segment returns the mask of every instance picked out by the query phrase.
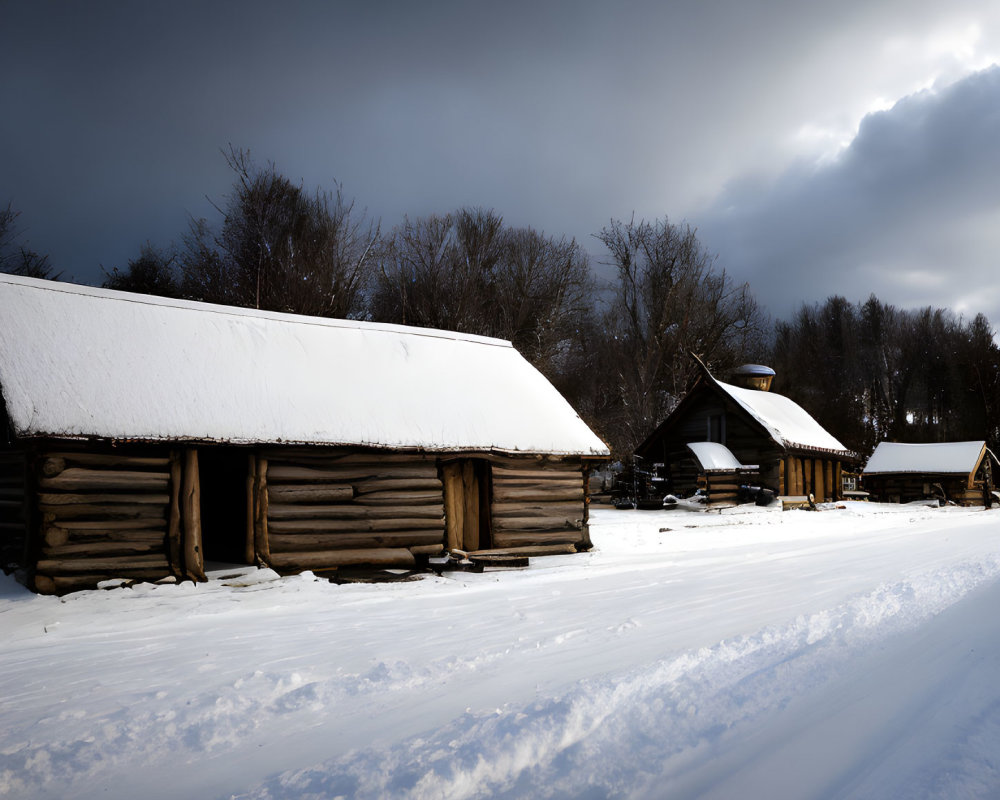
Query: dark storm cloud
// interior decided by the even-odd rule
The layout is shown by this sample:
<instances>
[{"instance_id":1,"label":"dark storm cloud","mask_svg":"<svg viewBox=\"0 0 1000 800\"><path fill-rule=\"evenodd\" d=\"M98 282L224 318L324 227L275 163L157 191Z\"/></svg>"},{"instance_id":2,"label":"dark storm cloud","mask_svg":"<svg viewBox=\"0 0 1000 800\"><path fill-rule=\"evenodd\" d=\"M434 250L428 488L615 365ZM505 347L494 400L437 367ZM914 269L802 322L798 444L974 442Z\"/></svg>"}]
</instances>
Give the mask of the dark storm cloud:
<instances>
[{"instance_id":1,"label":"dark storm cloud","mask_svg":"<svg viewBox=\"0 0 1000 800\"><path fill-rule=\"evenodd\" d=\"M704 232L707 244L752 278L777 260L768 254L776 241L790 257L843 252L806 209L824 184L823 201L852 237L875 236L871 247L889 250L879 267L895 266L888 229L902 226L877 206L864 227L848 195L861 190L857 204L877 202L860 166L880 161L857 150L859 166L790 174L776 188L726 192L733 215L701 217L696 206L753 164L771 172L789 160L781 140L806 121L828 122L830 110L848 107L851 126L860 86L898 98L897 79L880 83L873 74L886 36L904 30L929 31L957 8L974 18L981 4L958 0L945 12L931 0L845 1L835 5L727 0L708 2L518 0L502 3L303 0L287 2L34 2L7 3L0 19L0 202L20 209L27 245L50 254L55 267L81 280L100 281L100 268L123 266L147 239L160 246L180 239L190 215L218 219L210 201L224 203L232 178L219 151L232 142L310 189L342 182L345 193L390 228L402 219L472 205L494 208L511 223L575 237L597 251L592 235L613 217L686 218ZM884 191L899 184L914 155L891 175L868 175ZM768 222L784 208L800 216L795 226ZM872 132L871 140L903 140L905 132ZM947 228L952 238L961 239L957 217ZM769 213L748 208L761 199ZM711 224L719 240L706 239Z\"/></svg>"},{"instance_id":2,"label":"dark storm cloud","mask_svg":"<svg viewBox=\"0 0 1000 800\"><path fill-rule=\"evenodd\" d=\"M873 292L886 301L912 306L948 306L969 315L981 311L1000 323L1000 275L997 271L1000 217L1000 68L994 67L964 79L939 92L925 91L905 98L890 109L864 117L854 141L837 158L823 166L793 168L775 182L732 185L702 218L701 235L735 276L749 280L774 313L785 314L802 302L818 302L835 293L857 300Z\"/></svg>"}]
</instances>

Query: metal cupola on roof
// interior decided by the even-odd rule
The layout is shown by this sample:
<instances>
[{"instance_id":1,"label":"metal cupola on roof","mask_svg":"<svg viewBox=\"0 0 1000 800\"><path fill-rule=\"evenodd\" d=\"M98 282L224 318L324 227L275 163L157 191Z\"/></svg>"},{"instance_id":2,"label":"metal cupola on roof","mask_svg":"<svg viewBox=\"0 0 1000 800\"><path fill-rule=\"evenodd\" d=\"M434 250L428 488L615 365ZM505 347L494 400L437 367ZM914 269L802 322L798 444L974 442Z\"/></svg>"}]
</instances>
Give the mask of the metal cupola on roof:
<instances>
[{"instance_id":1,"label":"metal cupola on roof","mask_svg":"<svg viewBox=\"0 0 1000 800\"><path fill-rule=\"evenodd\" d=\"M768 366L757 364L744 364L733 371L730 376L730 380L733 384L742 388L758 390L768 392L776 372Z\"/></svg>"}]
</instances>

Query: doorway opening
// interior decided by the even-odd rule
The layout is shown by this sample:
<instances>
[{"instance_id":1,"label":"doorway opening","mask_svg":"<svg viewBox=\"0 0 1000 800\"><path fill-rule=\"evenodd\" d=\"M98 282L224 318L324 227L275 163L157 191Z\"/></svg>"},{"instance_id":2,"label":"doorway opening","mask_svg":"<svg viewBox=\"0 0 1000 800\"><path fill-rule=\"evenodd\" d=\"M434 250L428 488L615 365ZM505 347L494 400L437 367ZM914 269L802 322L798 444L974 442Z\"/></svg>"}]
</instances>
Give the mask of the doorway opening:
<instances>
[{"instance_id":1,"label":"doorway opening","mask_svg":"<svg viewBox=\"0 0 1000 800\"><path fill-rule=\"evenodd\" d=\"M202 547L205 561L211 561L235 564L252 563L248 559L248 508L249 466L251 455L245 450L239 448L218 446L199 448L199 465L201 506Z\"/></svg>"},{"instance_id":2,"label":"doorway opening","mask_svg":"<svg viewBox=\"0 0 1000 800\"><path fill-rule=\"evenodd\" d=\"M490 465L487 460L468 458L445 462L441 467L444 489L446 516L446 538L449 549L459 549L467 552L486 549L492 547L491 502L492 494Z\"/></svg>"}]
</instances>

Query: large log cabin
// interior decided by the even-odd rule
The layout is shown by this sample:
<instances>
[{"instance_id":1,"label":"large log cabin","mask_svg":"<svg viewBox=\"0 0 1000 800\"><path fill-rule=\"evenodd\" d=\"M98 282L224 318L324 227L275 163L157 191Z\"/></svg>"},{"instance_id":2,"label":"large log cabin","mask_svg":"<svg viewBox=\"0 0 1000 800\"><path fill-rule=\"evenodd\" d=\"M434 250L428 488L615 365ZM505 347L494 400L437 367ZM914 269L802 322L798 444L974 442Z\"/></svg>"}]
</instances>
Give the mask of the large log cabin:
<instances>
[{"instance_id":1,"label":"large log cabin","mask_svg":"<svg viewBox=\"0 0 1000 800\"><path fill-rule=\"evenodd\" d=\"M409 566L422 555L446 550L568 552L589 548L587 479L591 465L607 459L608 450L557 392L508 342L450 332L239 309L0 275L0 556L3 568L40 593L63 593L111 579L204 579L206 562L258 564L286 572L333 569L347 565Z\"/></svg>"},{"instance_id":2,"label":"large log cabin","mask_svg":"<svg viewBox=\"0 0 1000 800\"><path fill-rule=\"evenodd\" d=\"M800 406L790 399L769 391L775 373L770 368L759 365L745 365L734 372L729 383L716 380L699 360L700 373L694 385L664 422L637 448L636 454L647 461L664 464L669 490L678 496L688 496L700 488L711 493L713 480L717 490L709 501L735 502L737 481L748 480L744 470L709 470L702 464L688 444L701 442L716 442L728 448L737 463L757 467L753 479L779 496L814 496L818 502L842 499L842 471L856 463L857 458Z\"/></svg>"},{"instance_id":3,"label":"large log cabin","mask_svg":"<svg viewBox=\"0 0 1000 800\"><path fill-rule=\"evenodd\" d=\"M885 502L905 502L933 498L963 506L992 506L994 500L993 463L996 459L983 440L943 443L906 443L880 442L863 470L864 486L873 499Z\"/></svg>"}]
</instances>

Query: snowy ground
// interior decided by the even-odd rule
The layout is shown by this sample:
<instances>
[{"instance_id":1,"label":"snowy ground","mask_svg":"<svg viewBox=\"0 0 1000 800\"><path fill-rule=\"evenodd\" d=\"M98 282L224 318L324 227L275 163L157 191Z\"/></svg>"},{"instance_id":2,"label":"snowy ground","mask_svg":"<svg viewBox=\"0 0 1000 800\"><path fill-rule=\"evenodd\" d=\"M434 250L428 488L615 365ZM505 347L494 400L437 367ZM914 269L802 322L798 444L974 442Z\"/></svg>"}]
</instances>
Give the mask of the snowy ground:
<instances>
[{"instance_id":1,"label":"snowy ground","mask_svg":"<svg viewBox=\"0 0 1000 800\"><path fill-rule=\"evenodd\" d=\"M727 513L594 511L592 554L533 560L529 570L463 574L390 585L334 585L306 575L281 579L264 570L245 580L76 593L61 599L32 596L8 578L0 578L0 796L23 798L252 798L413 797L693 798L998 797L1000 784L1000 512L851 504L819 513L740 509Z\"/></svg>"}]
</instances>

